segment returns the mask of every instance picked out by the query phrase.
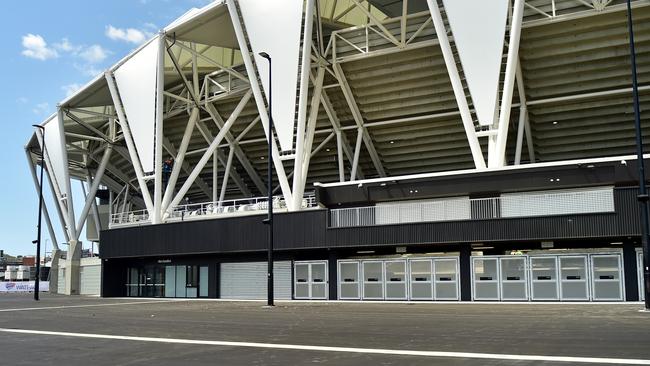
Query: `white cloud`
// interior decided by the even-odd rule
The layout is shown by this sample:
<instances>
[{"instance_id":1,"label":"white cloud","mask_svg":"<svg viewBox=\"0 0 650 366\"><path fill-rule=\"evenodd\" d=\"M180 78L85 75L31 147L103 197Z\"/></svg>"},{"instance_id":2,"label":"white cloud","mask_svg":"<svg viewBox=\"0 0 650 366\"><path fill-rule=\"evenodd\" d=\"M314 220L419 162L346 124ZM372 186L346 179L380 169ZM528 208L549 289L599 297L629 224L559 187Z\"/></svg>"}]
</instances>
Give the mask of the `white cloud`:
<instances>
[{"instance_id":1,"label":"white cloud","mask_svg":"<svg viewBox=\"0 0 650 366\"><path fill-rule=\"evenodd\" d=\"M30 33L22 37L22 45L24 48L21 54L27 57L36 59L41 60L45 60L58 57L58 54L56 50L47 46L47 42L39 35L35 35Z\"/></svg>"},{"instance_id":2,"label":"white cloud","mask_svg":"<svg viewBox=\"0 0 650 366\"><path fill-rule=\"evenodd\" d=\"M101 62L105 60L109 52L105 49L99 45L95 44L82 50L78 55L85 60L90 63L97 63Z\"/></svg>"},{"instance_id":3,"label":"white cloud","mask_svg":"<svg viewBox=\"0 0 650 366\"><path fill-rule=\"evenodd\" d=\"M44 102L36 105L32 110L35 114L40 115L42 115L48 112L49 112L50 106L49 108L49 103L45 102Z\"/></svg>"},{"instance_id":4,"label":"white cloud","mask_svg":"<svg viewBox=\"0 0 650 366\"><path fill-rule=\"evenodd\" d=\"M66 93L66 97L68 97L72 95L77 91L82 88L82 85L77 83L71 83L73 84L68 84L61 87L62 90Z\"/></svg>"},{"instance_id":5,"label":"white cloud","mask_svg":"<svg viewBox=\"0 0 650 366\"><path fill-rule=\"evenodd\" d=\"M81 46L75 45L70 42L67 38L63 38L60 42L56 43L53 44L54 47L59 50L65 52L72 53L74 54L79 52L82 48Z\"/></svg>"},{"instance_id":6,"label":"white cloud","mask_svg":"<svg viewBox=\"0 0 650 366\"><path fill-rule=\"evenodd\" d=\"M24 97L20 97L16 99L16 103L17 102L21 104L26 104L28 102L28 98Z\"/></svg>"},{"instance_id":7,"label":"white cloud","mask_svg":"<svg viewBox=\"0 0 650 366\"><path fill-rule=\"evenodd\" d=\"M143 29L127 28L117 28L109 24L106 28L105 34L109 39L119 41L124 41L130 43L137 44L141 44L149 38L153 36L152 32ZM150 25L146 27L151 28Z\"/></svg>"}]
</instances>

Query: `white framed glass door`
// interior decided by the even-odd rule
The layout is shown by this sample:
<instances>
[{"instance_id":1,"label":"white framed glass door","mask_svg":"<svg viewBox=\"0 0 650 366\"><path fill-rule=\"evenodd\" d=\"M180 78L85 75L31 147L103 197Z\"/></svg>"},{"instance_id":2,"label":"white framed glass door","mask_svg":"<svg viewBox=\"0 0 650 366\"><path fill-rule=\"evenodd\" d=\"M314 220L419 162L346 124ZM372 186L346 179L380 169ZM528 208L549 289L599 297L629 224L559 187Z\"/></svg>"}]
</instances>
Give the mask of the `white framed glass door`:
<instances>
[{"instance_id":1,"label":"white framed glass door","mask_svg":"<svg viewBox=\"0 0 650 366\"><path fill-rule=\"evenodd\" d=\"M359 268L360 266L358 261L338 261L338 298L344 300L358 300L361 298L360 293L360 272Z\"/></svg>"},{"instance_id":2,"label":"white framed glass door","mask_svg":"<svg viewBox=\"0 0 650 366\"><path fill-rule=\"evenodd\" d=\"M432 259L413 259L409 261L410 300L434 300L433 281L433 276Z\"/></svg>"},{"instance_id":3,"label":"white framed glass door","mask_svg":"<svg viewBox=\"0 0 650 366\"><path fill-rule=\"evenodd\" d=\"M384 264L385 292L385 300L407 300L407 282L406 260L395 260L393 261L386 261Z\"/></svg>"},{"instance_id":4,"label":"white framed glass door","mask_svg":"<svg viewBox=\"0 0 650 366\"><path fill-rule=\"evenodd\" d=\"M508 301L528 301L527 258L524 256L508 256L499 258L500 276L500 299Z\"/></svg>"},{"instance_id":5,"label":"white framed glass door","mask_svg":"<svg viewBox=\"0 0 650 366\"><path fill-rule=\"evenodd\" d=\"M362 261L363 285L362 298L365 300L384 300L384 290L383 261Z\"/></svg>"},{"instance_id":6,"label":"white framed glass door","mask_svg":"<svg viewBox=\"0 0 650 366\"><path fill-rule=\"evenodd\" d=\"M434 292L435 300L446 300L457 301L460 297L458 280L459 278L459 263L458 258L438 258L433 259L434 275Z\"/></svg>"},{"instance_id":7,"label":"white framed glass door","mask_svg":"<svg viewBox=\"0 0 650 366\"><path fill-rule=\"evenodd\" d=\"M573 255L571 256L559 256L560 280L560 300L579 301L588 301L590 297L589 294L589 288L587 278L587 255Z\"/></svg>"},{"instance_id":8,"label":"white framed glass door","mask_svg":"<svg viewBox=\"0 0 650 366\"><path fill-rule=\"evenodd\" d=\"M620 254L593 254L590 256L592 300L599 301L622 301L624 298L623 278L622 259Z\"/></svg>"},{"instance_id":9,"label":"white framed glass door","mask_svg":"<svg viewBox=\"0 0 650 366\"><path fill-rule=\"evenodd\" d=\"M499 262L498 258L492 257L472 257L473 297L474 300L499 300Z\"/></svg>"},{"instance_id":10,"label":"white framed glass door","mask_svg":"<svg viewBox=\"0 0 650 366\"><path fill-rule=\"evenodd\" d=\"M558 271L558 260L557 256L540 256L536 257L532 256L529 259L530 263L531 289L531 299L534 301L559 301Z\"/></svg>"}]
</instances>

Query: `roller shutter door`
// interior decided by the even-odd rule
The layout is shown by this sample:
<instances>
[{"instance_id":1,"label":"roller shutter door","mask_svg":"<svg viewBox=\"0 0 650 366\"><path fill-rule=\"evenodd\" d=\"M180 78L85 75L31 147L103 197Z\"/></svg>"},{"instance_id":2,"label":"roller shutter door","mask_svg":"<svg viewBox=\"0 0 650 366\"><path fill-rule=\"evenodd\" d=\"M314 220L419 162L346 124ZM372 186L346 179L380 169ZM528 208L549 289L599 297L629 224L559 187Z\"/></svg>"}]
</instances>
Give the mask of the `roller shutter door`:
<instances>
[{"instance_id":1,"label":"roller shutter door","mask_svg":"<svg viewBox=\"0 0 650 366\"><path fill-rule=\"evenodd\" d=\"M267 295L267 262L243 262L241 263L222 263L220 271L220 297L224 299L266 299ZM291 299L291 261L274 262L274 298L279 299Z\"/></svg>"},{"instance_id":2,"label":"roller shutter door","mask_svg":"<svg viewBox=\"0 0 650 366\"><path fill-rule=\"evenodd\" d=\"M98 295L100 291L101 265L94 265L90 266L84 266L80 267L80 295Z\"/></svg>"}]
</instances>

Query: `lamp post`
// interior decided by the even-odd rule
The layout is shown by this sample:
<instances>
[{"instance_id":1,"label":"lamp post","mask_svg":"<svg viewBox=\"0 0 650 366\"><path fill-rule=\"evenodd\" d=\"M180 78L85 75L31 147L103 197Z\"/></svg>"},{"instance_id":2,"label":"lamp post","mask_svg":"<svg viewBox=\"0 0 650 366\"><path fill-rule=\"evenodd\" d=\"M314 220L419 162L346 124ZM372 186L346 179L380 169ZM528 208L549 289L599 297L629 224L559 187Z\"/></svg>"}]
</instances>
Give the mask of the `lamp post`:
<instances>
[{"instance_id":1,"label":"lamp post","mask_svg":"<svg viewBox=\"0 0 650 366\"><path fill-rule=\"evenodd\" d=\"M627 0L627 17L632 75L633 103L635 124L636 138L637 162L639 173L639 192L638 199L640 203L641 217L641 227L642 235L641 239L643 254L643 278L645 293L645 310L650 312L650 269L649 271L650 262L648 249L649 240L648 236L650 232L650 224L648 221L648 202L649 198L646 187L645 178L643 150L642 134L640 122L640 116L637 75L632 13L631 4L631 0Z\"/></svg>"},{"instance_id":2,"label":"lamp post","mask_svg":"<svg viewBox=\"0 0 650 366\"><path fill-rule=\"evenodd\" d=\"M273 140L272 133L273 129L272 108L272 61L270 55L264 51L258 54L267 60L269 64L268 84L269 104L269 115L268 132L267 136L269 141L268 146L267 169L267 179L268 209L268 216L263 222L269 226L268 235L268 253L267 276L267 306L274 306L273 277L273 218L272 173L272 148Z\"/></svg>"},{"instance_id":3,"label":"lamp post","mask_svg":"<svg viewBox=\"0 0 650 366\"><path fill-rule=\"evenodd\" d=\"M40 129L41 133L41 164L40 171L39 194L38 219L37 228L37 239L34 241L37 247L36 252L36 273L34 293L34 300L39 301L40 270L40 262L41 240L42 207L43 203L43 174L44 168L45 134L45 130L43 126L39 125L33 125L33 127Z\"/></svg>"}]
</instances>

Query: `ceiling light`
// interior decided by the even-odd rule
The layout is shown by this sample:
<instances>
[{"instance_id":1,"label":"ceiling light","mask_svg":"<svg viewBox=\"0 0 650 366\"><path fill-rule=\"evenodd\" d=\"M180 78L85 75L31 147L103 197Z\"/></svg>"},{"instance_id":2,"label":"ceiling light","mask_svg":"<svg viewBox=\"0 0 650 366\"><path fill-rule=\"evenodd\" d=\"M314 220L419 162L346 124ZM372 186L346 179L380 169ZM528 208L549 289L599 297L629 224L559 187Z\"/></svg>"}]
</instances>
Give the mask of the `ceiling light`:
<instances>
[{"instance_id":1,"label":"ceiling light","mask_svg":"<svg viewBox=\"0 0 650 366\"><path fill-rule=\"evenodd\" d=\"M556 121L552 122L553 125L557 125L558 123L559 122Z\"/></svg>"},{"instance_id":2,"label":"ceiling light","mask_svg":"<svg viewBox=\"0 0 650 366\"><path fill-rule=\"evenodd\" d=\"M330 150L330 148L327 148L326 151L329 152Z\"/></svg>"},{"instance_id":3,"label":"ceiling light","mask_svg":"<svg viewBox=\"0 0 650 366\"><path fill-rule=\"evenodd\" d=\"M392 140L391 139L390 144L394 144L394 141Z\"/></svg>"}]
</instances>

